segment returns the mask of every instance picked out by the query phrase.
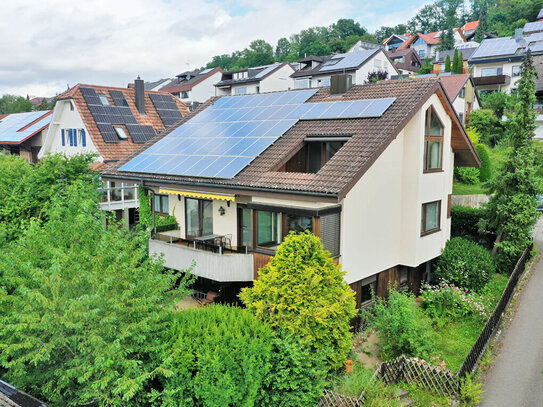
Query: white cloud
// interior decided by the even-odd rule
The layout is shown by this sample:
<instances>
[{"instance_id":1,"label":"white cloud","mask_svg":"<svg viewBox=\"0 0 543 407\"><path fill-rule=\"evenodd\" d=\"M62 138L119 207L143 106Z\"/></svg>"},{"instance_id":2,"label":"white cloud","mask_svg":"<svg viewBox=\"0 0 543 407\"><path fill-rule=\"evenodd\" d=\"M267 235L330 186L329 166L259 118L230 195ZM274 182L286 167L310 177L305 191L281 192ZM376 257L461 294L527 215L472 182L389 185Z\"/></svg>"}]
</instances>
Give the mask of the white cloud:
<instances>
[{"instance_id":1,"label":"white cloud","mask_svg":"<svg viewBox=\"0 0 543 407\"><path fill-rule=\"evenodd\" d=\"M362 8L355 0L336 0L332 7L328 0L241 0L193 0L189 2L177 0L89 0L85 1L65 0L3 0L0 19L0 94L11 93L49 96L65 90L67 84L83 83L124 86L138 75L147 80L169 77L187 69L201 67L216 55L246 48L253 39L264 39L274 45L279 38L286 37L312 26L330 25L339 18L347 18L364 11L364 21L369 17L374 21L382 21L367 6Z\"/></svg>"}]
</instances>

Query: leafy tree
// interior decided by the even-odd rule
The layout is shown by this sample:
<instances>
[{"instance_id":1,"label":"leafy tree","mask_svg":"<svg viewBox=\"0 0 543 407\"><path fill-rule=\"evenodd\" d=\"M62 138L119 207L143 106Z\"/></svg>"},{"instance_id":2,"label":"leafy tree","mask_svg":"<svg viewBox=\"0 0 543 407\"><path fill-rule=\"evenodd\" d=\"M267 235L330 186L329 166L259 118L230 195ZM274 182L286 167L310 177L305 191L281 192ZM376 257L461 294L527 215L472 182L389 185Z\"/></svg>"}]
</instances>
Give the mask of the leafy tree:
<instances>
[{"instance_id":1,"label":"leafy tree","mask_svg":"<svg viewBox=\"0 0 543 407\"><path fill-rule=\"evenodd\" d=\"M507 159L494 179L489 182L490 190L492 194L488 206L491 216L490 227L498 232L493 251L496 256L496 261L501 270L509 272L520 255L530 242L532 231L538 217L535 198L539 191L539 185L536 175L537 170L533 140L535 125L535 113L532 107L536 100L535 93L535 80L537 73L533 65L531 52L528 51L523 62L521 79L517 83L517 102L512 112L508 114L507 128L508 132L508 140L512 148L509 150Z\"/></svg>"},{"instance_id":2,"label":"leafy tree","mask_svg":"<svg viewBox=\"0 0 543 407\"><path fill-rule=\"evenodd\" d=\"M482 108L491 109L494 113L497 118L501 120L505 113L505 111L510 102L512 98L511 96L504 92L492 92L481 97L481 102Z\"/></svg>"},{"instance_id":3,"label":"leafy tree","mask_svg":"<svg viewBox=\"0 0 543 407\"><path fill-rule=\"evenodd\" d=\"M503 127L500 121L496 116L493 110L484 108L470 112L469 119L468 126L473 129L480 135L480 141L493 148L503 137L504 132Z\"/></svg>"},{"instance_id":4,"label":"leafy tree","mask_svg":"<svg viewBox=\"0 0 543 407\"><path fill-rule=\"evenodd\" d=\"M116 226L104 228L104 213L98 207L96 185L78 180L53 196L45 211L48 223L33 221L17 242L12 242L0 252L0 365L6 369L8 380L55 405L77 406L81 405L138 406L148 404L148 398L155 376L162 371L155 355L160 346L162 333L172 317L175 303L188 294L185 280L176 288L177 276L165 271L160 263L149 257L146 249L147 233L134 234Z\"/></svg>"},{"instance_id":5,"label":"leafy tree","mask_svg":"<svg viewBox=\"0 0 543 407\"><path fill-rule=\"evenodd\" d=\"M453 28L449 27L446 31L442 31L440 42L438 48L441 51L450 50L454 48L454 41Z\"/></svg>"},{"instance_id":6,"label":"leafy tree","mask_svg":"<svg viewBox=\"0 0 543 407\"><path fill-rule=\"evenodd\" d=\"M447 55L446 57L445 68L445 72L451 72L451 60L450 55Z\"/></svg>"},{"instance_id":7,"label":"leafy tree","mask_svg":"<svg viewBox=\"0 0 543 407\"><path fill-rule=\"evenodd\" d=\"M350 36L361 36L366 34L367 30L363 27L360 26L360 23L356 22L352 19L339 19L336 23L332 24L330 28L332 38L338 38L344 40Z\"/></svg>"},{"instance_id":8,"label":"leafy tree","mask_svg":"<svg viewBox=\"0 0 543 407\"><path fill-rule=\"evenodd\" d=\"M280 38L277 43L277 45L275 51L275 55L276 61L283 62L287 57L290 54L291 50L290 43L287 38Z\"/></svg>"},{"instance_id":9,"label":"leafy tree","mask_svg":"<svg viewBox=\"0 0 543 407\"><path fill-rule=\"evenodd\" d=\"M298 234L290 233L279 247L275 255L268 264L259 270L259 279L255 281L253 287L243 289L240 297L249 310L275 328L279 328L301 337L302 341L324 355L330 368L341 367L351 347L350 320L356 313L354 296L344 278L344 273L334 263L318 238L309 233Z\"/></svg>"},{"instance_id":10,"label":"leafy tree","mask_svg":"<svg viewBox=\"0 0 543 407\"><path fill-rule=\"evenodd\" d=\"M339 53L343 53L347 51L346 45L346 41L342 39L338 38L332 38L328 43L328 47L330 48L331 52Z\"/></svg>"},{"instance_id":11,"label":"leafy tree","mask_svg":"<svg viewBox=\"0 0 543 407\"><path fill-rule=\"evenodd\" d=\"M430 73L433 71L433 66L431 62L430 58L425 58L421 67L417 73L417 75L429 74Z\"/></svg>"},{"instance_id":12,"label":"leafy tree","mask_svg":"<svg viewBox=\"0 0 543 407\"><path fill-rule=\"evenodd\" d=\"M434 32L440 30L444 25L446 18L441 7L439 7L437 3L430 3L422 7L415 17L412 18L408 23L408 25L412 26L419 32Z\"/></svg>"},{"instance_id":13,"label":"leafy tree","mask_svg":"<svg viewBox=\"0 0 543 407\"><path fill-rule=\"evenodd\" d=\"M20 96L5 94L0 99L0 114L9 114L25 112L29 112L33 110L33 105L27 98Z\"/></svg>"},{"instance_id":14,"label":"leafy tree","mask_svg":"<svg viewBox=\"0 0 543 407\"><path fill-rule=\"evenodd\" d=\"M249 48L243 51L244 57L244 63L245 67L253 67L271 64L274 62L274 57L273 48L270 44L263 40L256 40L251 42Z\"/></svg>"}]
</instances>

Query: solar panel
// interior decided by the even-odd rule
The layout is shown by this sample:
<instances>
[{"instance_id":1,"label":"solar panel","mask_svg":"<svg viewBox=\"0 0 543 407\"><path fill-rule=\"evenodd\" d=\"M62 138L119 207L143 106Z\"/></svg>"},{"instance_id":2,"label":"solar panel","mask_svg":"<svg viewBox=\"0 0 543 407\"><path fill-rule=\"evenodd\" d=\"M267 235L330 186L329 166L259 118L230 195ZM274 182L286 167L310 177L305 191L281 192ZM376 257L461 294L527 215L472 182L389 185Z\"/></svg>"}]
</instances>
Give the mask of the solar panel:
<instances>
[{"instance_id":1,"label":"solar panel","mask_svg":"<svg viewBox=\"0 0 543 407\"><path fill-rule=\"evenodd\" d=\"M155 131L152 126L148 125L127 124L126 127L131 136L134 143L144 143L152 138L156 135Z\"/></svg>"},{"instance_id":2,"label":"solar panel","mask_svg":"<svg viewBox=\"0 0 543 407\"><path fill-rule=\"evenodd\" d=\"M183 118L178 108L176 103L171 95L166 94L162 94L150 93L149 95L165 127L170 127L181 119Z\"/></svg>"},{"instance_id":3,"label":"solar panel","mask_svg":"<svg viewBox=\"0 0 543 407\"><path fill-rule=\"evenodd\" d=\"M0 120L0 142L15 143L20 143L32 135L46 126L51 122L52 115L45 116L51 111L40 111L36 112L31 112L11 114L1 119ZM30 126L28 125L34 122L36 122Z\"/></svg>"},{"instance_id":4,"label":"solar panel","mask_svg":"<svg viewBox=\"0 0 543 407\"><path fill-rule=\"evenodd\" d=\"M127 102L123 92L119 90L109 90L109 92L113 100L115 105L119 107L129 107L128 102Z\"/></svg>"},{"instance_id":5,"label":"solar panel","mask_svg":"<svg viewBox=\"0 0 543 407\"><path fill-rule=\"evenodd\" d=\"M200 72L199 75L203 75L208 73L215 69L216 68L208 68L210 69L206 69Z\"/></svg>"},{"instance_id":6,"label":"solar panel","mask_svg":"<svg viewBox=\"0 0 543 407\"><path fill-rule=\"evenodd\" d=\"M323 64L319 70L320 71L326 71L342 69L353 69L359 66L376 53L375 49L367 50L342 54L335 55L328 61ZM337 63L334 61L339 60Z\"/></svg>"},{"instance_id":7,"label":"solar panel","mask_svg":"<svg viewBox=\"0 0 543 407\"><path fill-rule=\"evenodd\" d=\"M97 123L97 126L105 142L119 142L120 140L112 124L106 123Z\"/></svg>"},{"instance_id":8,"label":"solar panel","mask_svg":"<svg viewBox=\"0 0 543 407\"><path fill-rule=\"evenodd\" d=\"M524 32L527 33L539 31L543 31L543 21L535 21L537 22L532 22L526 23L523 29Z\"/></svg>"},{"instance_id":9,"label":"solar panel","mask_svg":"<svg viewBox=\"0 0 543 407\"><path fill-rule=\"evenodd\" d=\"M480 45L470 58L471 59L491 57L505 55L512 55L516 53L517 49L524 47L526 43L525 39L518 40L508 37L503 38L499 38L485 39Z\"/></svg>"},{"instance_id":10,"label":"solar panel","mask_svg":"<svg viewBox=\"0 0 543 407\"><path fill-rule=\"evenodd\" d=\"M242 96L230 96L219 99L212 105L187 121L120 168L121 171L145 172L201 177L230 178L237 174L300 120L373 117L379 117L391 106L395 98L313 103L304 103L316 93L317 89Z\"/></svg>"}]
</instances>

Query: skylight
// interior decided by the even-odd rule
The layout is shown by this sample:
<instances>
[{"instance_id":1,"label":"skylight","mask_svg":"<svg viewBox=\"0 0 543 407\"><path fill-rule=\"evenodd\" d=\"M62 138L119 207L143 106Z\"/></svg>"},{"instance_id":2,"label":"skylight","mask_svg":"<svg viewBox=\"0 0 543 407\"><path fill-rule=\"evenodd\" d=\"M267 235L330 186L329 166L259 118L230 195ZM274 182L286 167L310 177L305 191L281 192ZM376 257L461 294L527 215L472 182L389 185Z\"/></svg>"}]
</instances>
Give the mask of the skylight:
<instances>
[{"instance_id":1,"label":"skylight","mask_svg":"<svg viewBox=\"0 0 543 407\"><path fill-rule=\"evenodd\" d=\"M120 139L128 139L128 137L125 131L122 127L118 126L114 126L114 128L117 134Z\"/></svg>"}]
</instances>

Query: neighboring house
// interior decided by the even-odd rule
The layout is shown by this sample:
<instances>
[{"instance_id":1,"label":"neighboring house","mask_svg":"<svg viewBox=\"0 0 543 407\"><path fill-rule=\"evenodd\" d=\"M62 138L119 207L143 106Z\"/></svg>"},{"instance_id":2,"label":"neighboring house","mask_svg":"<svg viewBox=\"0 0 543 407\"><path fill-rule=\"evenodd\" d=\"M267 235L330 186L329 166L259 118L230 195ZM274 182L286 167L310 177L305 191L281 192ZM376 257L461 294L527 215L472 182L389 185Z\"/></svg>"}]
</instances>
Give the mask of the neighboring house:
<instances>
[{"instance_id":1,"label":"neighboring house","mask_svg":"<svg viewBox=\"0 0 543 407\"><path fill-rule=\"evenodd\" d=\"M391 76L399 73L386 55L383 49L379 48L370 50L333 55L325 57L316 57L312 56L299 61L301 68L290 76L294 82L293 89L310 88L314 88L324 86L330 86L330 79L332 75L343 74L347 75L350 79L352 84L364 84L368 79L368 73L378 71L386 71Z\"/></svg>"},{"instance_id":2,"label":"neighboring house","mask_svg":"<svg viewBox=\"0 0 543 407\"><path fill-rule=\"evenodd\" d=\"M394 52L390 51L384 52L387 56L393 63L400 75L410 75L415 73L419 71L422 65L422 62L418 54L414 49L408 48L409 49L397 50Z\"/></svg>"},{"instance_id":3,"label":"neighboring house","mask_svg":"<svg viewBox=\"0 0 543 407\"><path fill-rule=\"evenodd\" d=\"M200 104L206 101L210 98L216 96L216 89L214 85L221 80L223 71L221 67L211 68L199 71L184 72L176 76L176 80L161 88L160 91L171 93L182 101L192 110Z\"/></svg>"},{"instance_id":4,"label":"neighboring house","mask_svg":"<svg viewBox=\"0 0 543 407\"><path fill-rule=\"evenodd\" d=\"M532 50L532 55L543 55L543 33L522 35L521 30L518 30L513 37L492 38L483 40L481 44L470 57L468 62L472 70L472 74L477 91L481 94L496 91L503 91L508 92L512 89L516 89L516 82L521 78L521 65L528 48Z\"/></svg>"},{"instance_id":5,"label":"neighboring house","mask_svg":"<svg viewBox=\"0 0 543 407\"><path fill-rule=\"evenodd\" d=\"M160 135L105 171L102 177L115 182L135 182L152 191L155 202L160 202L160 211L176 217L181 230L153 234L148 246L151 254L163 253L166 267L184 271L196 262L191 272L201 278L221 283L242 282L249 284L258 277L258 270L267 263L287 233L308 230L319 236L325 247L346 271L345 279L356 292L358 306L371 299L372 288L378 295L386 295L390 283L408 284L415 290L430 271L430 262L439 256L450 236L450 202L454 166L478 166L480 161L439 80L433 78L407 81L383 81L369 85L354 86L339 95L340 89L320 88L256 95L218 98L208 102L184 119L178 127Z\"/></svg>"},{"instance_id":6,"label":"neighboring house","mask_svg":"<svg viewBox=\"0 0 543 407\"><path fill-rule=\"evenodd\" d=\"M439 75L439 78L447 95L460 119L463 125L465 125L469 115L471 112L480 108L480 102L472 79L469 73L464 74L443 74Z\"/></svg>"},{"instance_id":7,"label":"neighboring house","mask_svg":"<svg viewBox=\"0 0 543 407\"><path fill-rule=\"evenodd\" d=\"M38 156L40 158L53 153L63 153L69 156L86 153L97 154L95 170L101 170L124 157L180 120L189 113L187 107L169 93L144 91L143 80L137 79L134 88L119 88L79 84L58 96L46 138ZM138 202L135 184L105 183L100 207L105 210L114 211L118 219L125 218L127 226L136 223Z\"/></svg>"},{"instance_id":8,"label":"neighboring house","mask_svg":"<svg viewBox=\"0 0 543 407\"><path fill-rule=\"evenodd\" d=\"M0 153L6 153L20 156L30 163L38 163L38 154L43 144L46 133L51 121L53 111L41 111L0 115Z\"/></svg>"},{"instance_id":9,"label":"neighboring house","mask_svg":"<svg viewBox=\"0 0 543 407\"><path fill-rule=\"evenodd\" d=\"M529 22L524 25L523 31L525 34L538 33L543 32L543 9L541 9L537 17L537 21L533 22Z\"/></svg>"},{"instance_id":10,"label":"neighboring house","mask_svg":"<svg viewBox=\"0 0 543 407\"><path fill-rule=\"evenodd\" d=\"M47 404L24 392L20 390L8 383L4 381L0 380L0 407L47 407Z\"/></svg>"},{"instance_id":11,"label":"neighboring house","mask_svg":"<svg viewBox=\"0 0 543 407\"><path fill-rule=\"evenodd\" d=\"M368 41L363 40L359 40L346 52L357 52L366 50L377 49L385 49L385 45Z\"/></svg>"},{"instance_id":12,"label":"neighboring house","mask_svg":"<svg viewBox=\"0 0 543 407\"><path fill-rule=\"evenodd\" d=\"M151 82L145 82L144 85L144 90L149 91L157 91L164 87L166 87L170 84L176 80L171 78L167 78L165 79L161 79L157 81ZM134 84L132 83L127 87L132 88L133 88Z\"/></svg>"},{"instance_id":13,"label":"neighboring house","mask_svg":"<svg viewBox=\"0 0 543 407\"><path fill-rule=\"evenodd\" d=\"M394 52L395 51L410 37L411 37L411 34L405 34L401 35L393 34L392 35L384 40L383 41L383 46L384 44L386 50Z\"/></svg>"},{"instance_id":14,"label":"neighboring house","mask_svg":"<svg viewBox=\"0 0 543 407\"><path fill-rule=\"evenodd\" d=\"M44 100L48 103L49 103L55 98L53 97L34 97L28 100L30 100L30 101L36 108L41 106Z\"/></svg>"},{"instance_id":15,"label":"neighboring house","mask_svg":"<svg viewBox=\"0 0 543 407\"><path fill-rule=\"evenodd\" d=\"M437 57L439 53L437 49L440 42L441 35L443 35L443 31L435 32L426 34L418 33L411 36L402 44L398 48L398 50L411 48L416 51L421 59ZM455 48L466 42L461 32L457 29L455 29L454 34Z\"/></svg>"},{"instance_id":16,"label":"neighboring house","mask_svg":"<svg viewBox=\"0 0 543 407\"><path fill-rule=\"evenodd\" d=\"M433 72L438 73L445 72L445 67L446 57L449 56L452 64L453 61L455 50L448 50L439 52L439 56L434 59L433 63L434 67ZM458 49L458 54L462 56L463 60L463 64L464 72L469 72L468 60L471 56L476 51L477 47L472 47L470 48L466 48Z\"/></svg>"},{"instance_id":17,"label":"neighboring house","mask_svg":"<svg viewBox=\"0 0 543 407\"><path fill-rule=\"evenodd\" d=\"M289 77L295 70L289 63L274 63L274 64L250 68L234 71L222 72L222 79L214 85L217 89L216 95L234 95L255 94L267 92L282 91L287 90L291 88L291 81Z\"/></svg>"}]
</instances>

